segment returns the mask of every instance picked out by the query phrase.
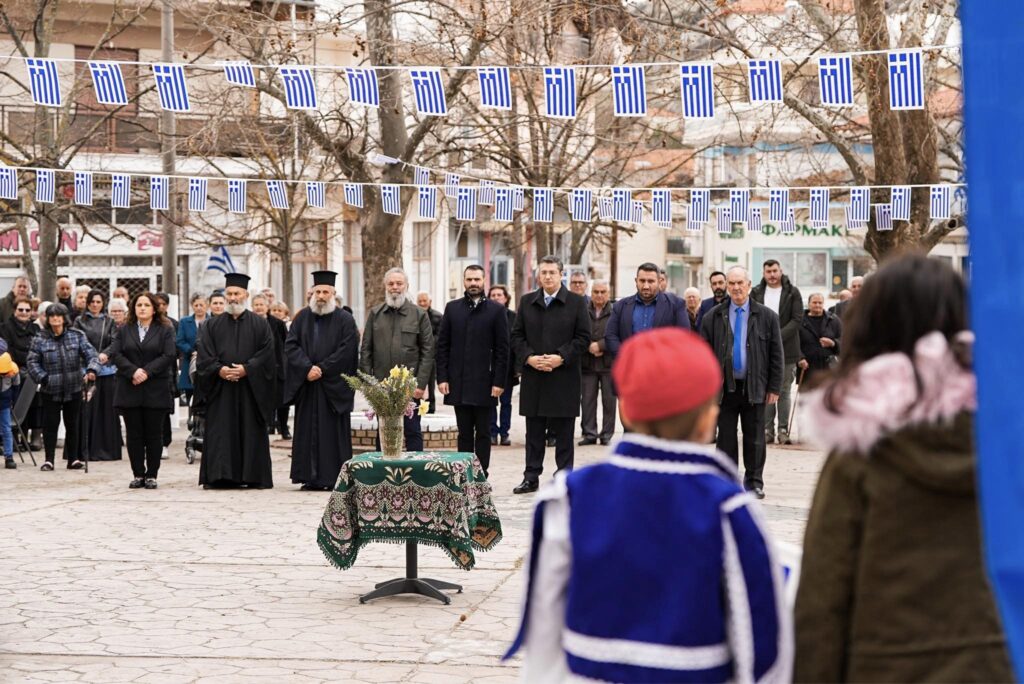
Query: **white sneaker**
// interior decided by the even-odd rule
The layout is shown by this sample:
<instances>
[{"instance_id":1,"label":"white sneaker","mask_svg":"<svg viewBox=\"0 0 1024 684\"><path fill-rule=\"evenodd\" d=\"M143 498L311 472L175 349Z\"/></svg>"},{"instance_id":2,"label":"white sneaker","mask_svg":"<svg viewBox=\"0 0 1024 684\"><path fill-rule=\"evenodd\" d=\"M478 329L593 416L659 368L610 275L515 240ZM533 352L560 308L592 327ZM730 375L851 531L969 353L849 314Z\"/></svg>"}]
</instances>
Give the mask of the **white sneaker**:
<instances>
[{"instance_id":1,"label":"white sneaker","mask_svg":"<svg viewBox=\"0 0 1024 684\"><path fill-rule=\"evenodd\" d=\"M165 460L169 458L169 455L167 447L163 447L161 457L162 460Z\"/></svg>"}]
</instances>

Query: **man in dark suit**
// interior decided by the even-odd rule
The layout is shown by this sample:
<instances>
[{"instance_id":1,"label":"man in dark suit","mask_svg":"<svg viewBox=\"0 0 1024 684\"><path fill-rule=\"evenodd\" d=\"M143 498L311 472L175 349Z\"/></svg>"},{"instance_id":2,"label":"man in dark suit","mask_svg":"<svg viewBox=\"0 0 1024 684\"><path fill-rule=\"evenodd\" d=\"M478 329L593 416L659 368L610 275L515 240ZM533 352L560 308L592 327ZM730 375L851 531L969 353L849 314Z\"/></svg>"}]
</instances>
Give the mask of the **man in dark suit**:
<instances>
[{"instance_id":1,"label":"man in dark suit","mask_svg":"<svg viewBox=\"0 0 1024 684\"><path fill-rule=\"evenodd\" d=\"M673 326L689 329L689 320L681 301L659 290L659 268L651 263L643 263L638 268L635 280L637 291L635 295L626 297L613 304L605 338L606 352L614 358L621 346L630 336L653 328Z\"/></svg>"},{"instance_id":2,"label":"man in dark suit","mask_svg":"<svg viewBox=\"0 0 1024 684\"><path fill-rule=\"evenodd\" d=\"M545 427L550 426L556 433L556 463L559 471L573 468L574 447L573 442L575 417L579 415L581 391L581 357L590 342L590 320L584 299L562 286L562 264L555 256L545 256L540 260L538 268L539 289L526 295L521 299L511 338L516 367L521 369L520 415L526 417L526 463L523 482L512 490L518 494L536 491L543 468L545 451Z\"/></svg>"},{"instance_id":3,"label":"man in dark suit","mask_svg":"<svg viewBox=\"0 0 1024 684\"><path fill-rule=\"evenodd\" d=\"M442 318L441 312L432 309L432 300L430 294L425 291L420 291L417 295L417 306L426 311L432 328L434 341L436 349ZM428 413L433 414L436 408L435 400L436 372L436 367L430 379L427 394L427 399L429 406Z\"/></svg>"},{"instance_id":4,"label":"man in dark suit","mask_svg":"<svg viewBox=\"0 0 1024 684\"><path fill-rule=\"evenodd\" d=\"M741 424L743 433L744 487L760 498L764 497L763 471L766 458L764 427L765 405L777 403L783 380L783 346L778 316L772 310L750 299L751 282L748 272L742 266L734 266L726 275L729 300L712 309L703 319L701 333L714 351L721 365L724 380L717 429L717 447L738 463L737 420Z\"/></svg>"},{"instance_id":5,"label":"man in dark suit","mask_svg":"<svg viewBox=\"0 0 1024 684\"><path fill-rule=\"evenodd\" d=\"M726 289L726 274L720 271L713 271L710 276L709 281L713 296L705 299L701 303L697 317L697 326L694 332L699 332L703 318L711 309L720 304L728 300L728 296Z\"/></svg>"}]
</instances>

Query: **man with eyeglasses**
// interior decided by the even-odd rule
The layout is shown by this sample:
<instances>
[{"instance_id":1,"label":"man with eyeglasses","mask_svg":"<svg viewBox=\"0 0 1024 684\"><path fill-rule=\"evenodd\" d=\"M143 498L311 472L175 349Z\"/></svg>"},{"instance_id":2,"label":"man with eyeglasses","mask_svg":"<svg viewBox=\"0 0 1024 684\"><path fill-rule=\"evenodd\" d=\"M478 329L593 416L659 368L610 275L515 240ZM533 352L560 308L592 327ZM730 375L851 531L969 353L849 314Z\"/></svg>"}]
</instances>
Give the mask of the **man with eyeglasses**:
<instances>
[{"instance_id":1,"label":"man with eyeglasses","mask_svg":"<svg viewBox=\"0 0 1024 684\"><path fill-rule=\"evenodd\" d=\"M34 322L32 316L34 311L28 296L22 296L15 300L12 316L0 325L0 336L7 344L12 359L21 370L21 383L15 386L12 398L12 407L27 379L27 359L32 340L40 332L40 328ZM30 447L37 451L42 449L41 416L34 405L21 423L23 429L31 432Z\"/></svg>"}]
</instances>

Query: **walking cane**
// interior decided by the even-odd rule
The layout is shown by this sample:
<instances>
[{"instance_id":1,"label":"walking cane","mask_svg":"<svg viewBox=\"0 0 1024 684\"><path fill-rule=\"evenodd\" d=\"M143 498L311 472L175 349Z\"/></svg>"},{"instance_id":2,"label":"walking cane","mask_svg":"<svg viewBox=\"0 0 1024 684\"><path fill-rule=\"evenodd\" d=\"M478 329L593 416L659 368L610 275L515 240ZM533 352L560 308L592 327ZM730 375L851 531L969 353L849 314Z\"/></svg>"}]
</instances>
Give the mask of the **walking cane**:
<instances>
[{"instance_id":1,"label":"walking cane","mask_svg":"<svg viewBox=\"0 0 1024 684\"><path fill-rule=\"evenodd\" d=\"M87 475L89 471L90 449L89 443L91 423L91 403L95 390L95 383L87 381L83 387L82 393L83 403L80 417L81 425L79 430L81 443L80 448L84 455L84 471Z\"/></svg>"},{"instance_id":2,"label":"walking cane","mask_svg":"<svg viewBox=\"0 0 1024 684\"><path fill-rule=\"evenodd\" d=\"M789 423L790 431L794 433L795 421L795 416L801 388L807 368L802 368L797 383L798 385L796 394L793 401L789 418Z\"/></svg>"}]
</instances>

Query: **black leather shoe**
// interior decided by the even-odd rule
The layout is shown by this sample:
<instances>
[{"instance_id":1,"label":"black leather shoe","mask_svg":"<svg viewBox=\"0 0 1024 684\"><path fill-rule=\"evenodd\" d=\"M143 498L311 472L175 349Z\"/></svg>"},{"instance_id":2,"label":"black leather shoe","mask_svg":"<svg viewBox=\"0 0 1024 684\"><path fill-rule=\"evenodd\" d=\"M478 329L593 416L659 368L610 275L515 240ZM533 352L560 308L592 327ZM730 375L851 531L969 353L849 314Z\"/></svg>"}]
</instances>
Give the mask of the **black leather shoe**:
<instances>
[{"instance_id":1,"label":"black leather shoe","mask_svg":"<svg viewBox=\"0 0 1024 684\"><path fill-rule=\"evenodd\" d=\"M500 443L501 446L511 446L511 442L509 438L507 437L503 437L505 438L501 438Z\"/></svg>"},{"instance_id":2,"label":"black leather shoe","mask_svg":"<svg viewBox=\"0 0 1024 684\"><path fill-rule=\"evenodd\" d=\"M140 477L135 477L129 485L129 488L134 489L143 488L145 483L144 478Z\"/></svg>"},{"instance_id":3,"label":"black leather shoe","mask_svg":"<svg viewBox=\"0 0 1024 684\"><path fill-rule=\"evenodd\" d=\"M755 487L750 490L756 498L761 499L765 499L765 493L762 487Z\"/></svg>"},{"instance_id":4,"label":"black leather shoe","mask_svg":"<svg viewBox=\"0 0 1024 684\"><path fill-rule=\"evenodd\" d=\"M606 445L610 444L611 439L607 438L599 438L601 439L599 441L601 445Z\"/></svg>"},{"instance_id":5,"label":"black leather shoe","mask_svg":"<svg viewBox=\"0 0 1024 684\"><path fill-rule=\"evenodd\" d=\"M5 459L5 469L16 469L17 465L13 458L8 458L10 459Z\"/></svg>"},{"instance_id":6,"label":"black leather shoe","mask_svg":"<svg viewBox=\"0 0 1024 684\"><path fill-rule=\"evenodd\" d=\"M492 436L491 439L491 445L498 445L499 441L497 436Z\"/></svg>"},{"instance_id":7,"label":"black leather shoe","mask_svg":"<svg viewBox=\"0 0 1024 684\"><path fill-rule=\"evenodd\" d=\"M584 438L577 443L578 446L587 446L597 444L597 440L593 438Z\"/></svg>"},{"instance_id":8,"label":"black leather shoe","mask_svg":"<svg viewBox=\"0 0 1024 684\"><path fill-rule=\"evenodd\" d=\"M536 492L538 489L539 485L538 481L532 481L525 478L520 484L513 489L513 494L522 494Z\"/></svg>"},{"instance_id":9,"label":"black leather shoe","mask_svg":"<svg viewBox=\"0 0 1024 684\"><path fill-rule=\"evenodd\" d=\"M144 489L154 489L158 488L158 483L156 478L145 478L144 485Z\"/></svg>"}]
</instances>

